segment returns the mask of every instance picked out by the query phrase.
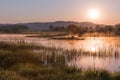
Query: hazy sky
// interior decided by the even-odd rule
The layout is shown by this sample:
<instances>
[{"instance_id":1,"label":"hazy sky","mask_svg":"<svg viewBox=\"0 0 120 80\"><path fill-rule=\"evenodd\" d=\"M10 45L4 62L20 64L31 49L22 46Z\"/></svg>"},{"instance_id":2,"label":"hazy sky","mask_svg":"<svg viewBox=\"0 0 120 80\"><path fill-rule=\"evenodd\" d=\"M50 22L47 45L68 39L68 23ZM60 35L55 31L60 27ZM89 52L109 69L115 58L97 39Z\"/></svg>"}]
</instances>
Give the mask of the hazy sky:
<instances>
[{"instance_id":1,"label":"hazy sky","mask_svg":"<svg viewBox=\"0 0 120 80\"><path fill-rule=\"evenodd\" d=\"M120 23L120 0L0 0L0 23L13 23L30 22L45 22L58 21L62 20L67 21L74 21L83 22L88 21L103 24L113 24ZM89 18L88 13L90 9L94 9L98 10L100 15L98 19L93 20Z\"/></svg>"}]
</instances>

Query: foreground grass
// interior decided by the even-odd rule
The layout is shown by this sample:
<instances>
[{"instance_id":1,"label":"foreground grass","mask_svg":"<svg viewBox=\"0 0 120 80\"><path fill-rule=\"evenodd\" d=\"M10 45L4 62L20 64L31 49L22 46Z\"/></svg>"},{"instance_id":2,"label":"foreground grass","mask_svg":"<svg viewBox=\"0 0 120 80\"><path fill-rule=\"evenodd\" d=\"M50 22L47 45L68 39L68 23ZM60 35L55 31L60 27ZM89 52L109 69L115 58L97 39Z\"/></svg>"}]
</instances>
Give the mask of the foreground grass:
<instances>
[{"instance_id":1,"label":"foreground grass","mask_svg":"<svg viewBox=\"0 0 120 80\"><path fill-rule=\"evenodd\" d=\"M75 56L72 53L77 54L77 51L73 50L71 50L71 51L54 48L47 47L34 45L35 44L26 44L23 40L23 42L14 43L4 42L0 42L0 80L120 80L120 73L112 73L108 71L102 70L94 70L96 71L89 69L87 70L77 69L73 67L69 67L65 64L66 62L66 58L69 60ZM35 53L33 50L35 49L40 50L40 52L39 53ZM58 55L60 56L56 56L55 54L60 54ZM60 55L62 53L64 53L64 55ZM71 53L70 54L66 55L67 53ZM50 54L47 53L49 52ZM87 52L86 54L88 54ZM79 52L80 54L80 51Z\"/></svg>"}]
</instances>

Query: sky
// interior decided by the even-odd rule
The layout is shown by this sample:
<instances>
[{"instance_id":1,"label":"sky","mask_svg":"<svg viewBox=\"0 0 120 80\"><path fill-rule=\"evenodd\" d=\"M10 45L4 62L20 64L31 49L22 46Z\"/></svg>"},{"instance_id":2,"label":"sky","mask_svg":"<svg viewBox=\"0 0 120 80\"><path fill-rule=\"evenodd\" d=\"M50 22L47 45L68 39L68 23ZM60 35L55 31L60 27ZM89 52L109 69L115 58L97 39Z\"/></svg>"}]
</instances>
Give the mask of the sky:
<instances>
[{"instance_id":1,"label":"sky","mask_svg":"<svg viewBox=\"0 0 120 80\"><path fill-rule=\"evenodd\" d=\"M120 0L0 0L0 23L18 23L35 22L45 22L62 21L69 21L86 22L92 22L100 24L116 24L120 23ZM99 13L99 17L95 19L93 19L89 18L88 14L91 9L96 9Z\"/></svg>"}]
</instances>

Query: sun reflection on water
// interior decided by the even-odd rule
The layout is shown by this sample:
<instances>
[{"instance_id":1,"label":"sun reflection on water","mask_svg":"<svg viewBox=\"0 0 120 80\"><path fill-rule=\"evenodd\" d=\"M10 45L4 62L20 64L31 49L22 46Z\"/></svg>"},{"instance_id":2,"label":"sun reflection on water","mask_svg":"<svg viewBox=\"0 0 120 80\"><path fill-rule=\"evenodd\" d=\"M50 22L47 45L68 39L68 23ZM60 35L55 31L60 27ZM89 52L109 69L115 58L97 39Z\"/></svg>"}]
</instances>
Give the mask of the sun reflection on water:
<instances>
[{"instance_id":1,"label":"sun reflection on water","mask_svg":"<svg viewBox=\"0 0 120 80\"><path fill-rule=\"evenodd\" d=\"M83 44L84 44L83 47L83 48L85 51L94 52L98 52L103 48L105 48L104 44L105 44L104 40L103 40L99 38L90 38L86 40L85 40Z\"/></svg>"},{"instance_id":2,"label":"sun reflection on water","mask_svg":"<svg viewBox=\"0 0 120 80\"><path fill-rule=\"evenodd\" d=\"M91 52L96 52L96 48L92 46L91 48Z\"/></svg>"},{"instance_id":3,"label":"sun reflection on water","mask_svg":"<svg viewBox=\"0 0 120 80\"><path fill-rule=\"evenodd\" d=\"M76 56L78 57L73 59L69 62L68 63L69 66L74 66L78 68L89 69L89 68L102 69L113 71L120 71L120 57L115 55L115 53L116 53L120 54L120 48L115 45L115 40L114 42L112 38L98 37L96 38L93 37L89 38L85 38L87 39L82 42L77 42L75 43L79 43L73 47L75 47L76 46L83 50L83 52L86 51L90 53L90 55L88 55ZM119 45L119 42L118 43ZM92 54L94 55L91 55Z\"/></svg>"}]
</instances>

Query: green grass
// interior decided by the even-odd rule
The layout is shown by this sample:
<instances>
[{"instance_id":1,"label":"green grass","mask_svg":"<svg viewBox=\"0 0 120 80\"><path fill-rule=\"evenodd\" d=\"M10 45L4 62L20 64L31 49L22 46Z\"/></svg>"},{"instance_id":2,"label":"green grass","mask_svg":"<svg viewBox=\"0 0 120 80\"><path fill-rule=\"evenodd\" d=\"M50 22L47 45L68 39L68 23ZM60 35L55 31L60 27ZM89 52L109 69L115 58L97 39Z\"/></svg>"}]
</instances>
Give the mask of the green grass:
<instances>
[{"instance_id":1,"label":"green grass","mask_svg":"<svg viewBox=\"0 0 120 80\"><path fill-rule=\"evenodd\" d=\"M21 41L16 43L8 42L0 42L0 80L120 80L120 73L118 72L113 73L105 70L97 70L87 69L89 70L78 69L74 67L68 67L66 64L66 59L71 60L76 56L85 55L89 55L89 52L79 53L82 51L70 50L64 50L60 48L51 47L47 47L40 45L39 46L34 44L28 44L23 41ZM36 53L35 54L34 50L40 50L40 52ZM94 56L96 56L95 54Z\"/></svg>"}]
</instances>

